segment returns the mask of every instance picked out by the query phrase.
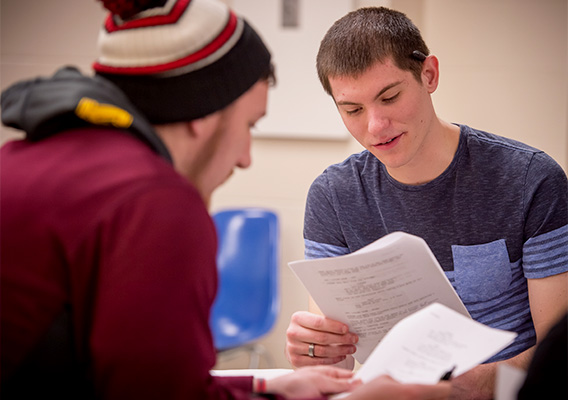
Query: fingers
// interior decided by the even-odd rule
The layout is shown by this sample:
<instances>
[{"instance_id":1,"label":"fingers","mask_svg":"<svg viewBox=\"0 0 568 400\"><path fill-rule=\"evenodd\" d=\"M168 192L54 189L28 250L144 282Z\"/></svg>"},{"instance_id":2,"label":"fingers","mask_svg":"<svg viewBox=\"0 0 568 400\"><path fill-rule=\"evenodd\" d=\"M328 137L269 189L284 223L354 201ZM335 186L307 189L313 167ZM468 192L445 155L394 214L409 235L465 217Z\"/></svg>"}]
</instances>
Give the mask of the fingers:
<instances>
[{"instance_id":1,"label":"fingers","mask_svg":"<svg viewBox=\"0 0 568 400\"><path fill-rule=\"evenodd\" d=\"M298 325L311 330L332 333L339 335L347 334L349 330L348 326L346 324L327 318L323 316L304 311L300 311L293 314L291 318L291 325Z\"/></svg>"},{"instance_id":2,"label":"fingers","mask_svg":"<svg viewBox=\"0 0 568 400\"><path fill-rule=\"evenodd\" d=\"M356 351L356 347L352 345L323 345L315 344L313 353L315 357L310 357L307 350L309 345L308 343L287 341L286 353L291 364L296 367L320 365L329 365L338 363L346 359L346 355L352 354Z\"/></svg>"},{"instance_id":3,"label":"fingers","mask_svg":"<svg viewBox=\"0 0 568 400\"><path fill-rule=\"evenodd\" d=\"M355 344L358 339L357 335L349 332L346 324L315 314L307 312L298 312L292 315L291 322L287 331L286 353L291 364L296 367L322 364L327 365L336 363L344 360L346 355L353 354L356 350ZM310 344L314 344L313 353L313 357L310 356Z\"/></svg>"},{"instance_id":4,"label":"fingers","mask_svg":"<svg viewBox=\"0 0 568 400\"><path fill-rule=\"evenodd\" d=\"M322 379L318 386L318 387L322 395L328 395L346 392L350 392L360 385L360 381L354 381L350 379Z\"/></svg>"},{"instance_id":5,"label":"fingers","mask_svg":"<svg viewBox=\"0 0 568 400\"><path fill-rule=\"evenodd\" d=\"M353 380L353 372L344 369L326 365L319 365L319 366L299 368L297 371L304 373L312 373L312 381L317 380L317 387L321 394L332 394L350 391L354 389L361 384L361 380Z\"/></svg>"},{"instance_id":6,"label":"fingers","mask_svg":"<svg viewBox=\"0 0 568 400\"><path fill-rule=\"evenodd\" d=\"M333 378L344 379L351 379L353 376L353 372L349 370L339 368L332 366L320 365L318 366L306 367L298 368L297 372L298 371L306 371L311 370L316 372L321 373Z\"/></svg>"},{"instance_id":7,"label":"fingers","mask_svg":"<svg viewBox=\"0 0 568 400\"><path fill-rule=\"evenodd\" d=\"M343 361L347 355L353 354L357 348L353 345L328 345L314 344L313 349L313 357L310 357L309 352L309 344L302 342L295 342L287 341L287 351L293 365L297 367L312 365L331 365Z\"/></svg>"},{"instance_id":8,"label":"fingers","mask_svg":"<svg viewBox=\"0 0 568 400\"><path fill-rule=\"evenodd\" d=\"M327 366L299 367L294 373L281 376L267 381L267 391L284 395L290 398L295 398L299 397L304 398L320 397L324 395L337 393L352 390L360 382L352 380L353 372L334 367Z\"/></svg>"},{"instance_id":9,"label":"fingers","mask_svg":"<svg viewBox=\"0 0 568 400\"><path fill-rule=\"evenodd\" d=\"M372 380L358 387L348 398L350 400L363 400L367 399L380 400L402 399L415 400L443 400L449 397L451 390L451 383L446 381L432 385L420 384L404 384L400 383L388 376L384 375Z\"/></svg>"}]
</instances>

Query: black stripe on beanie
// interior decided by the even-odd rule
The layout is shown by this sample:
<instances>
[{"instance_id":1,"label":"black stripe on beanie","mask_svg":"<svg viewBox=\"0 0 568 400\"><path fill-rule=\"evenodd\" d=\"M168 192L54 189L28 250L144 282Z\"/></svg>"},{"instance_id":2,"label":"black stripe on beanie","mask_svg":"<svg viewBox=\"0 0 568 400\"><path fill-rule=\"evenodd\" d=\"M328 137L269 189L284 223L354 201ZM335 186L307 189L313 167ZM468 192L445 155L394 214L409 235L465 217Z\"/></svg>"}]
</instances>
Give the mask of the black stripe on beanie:
<instances>
[{"instance_id":1,"label":"black stripe on beanie","mask_svg":"<svg viewBox=\"0 0 568 400\"><path fill-rule=\"evenodd\" d=\"M244 19L244 28L241 36L233 48L217 61L200 69L182 75L169 77L157 76L141 76L98 73L118 86L138 109L144 114L152 124L159 124L193 120L207 115L224 108L234 101L250 88L262 77L268 74L270 67L270 53L258 35Z\"/></svg>"}]
</instances>

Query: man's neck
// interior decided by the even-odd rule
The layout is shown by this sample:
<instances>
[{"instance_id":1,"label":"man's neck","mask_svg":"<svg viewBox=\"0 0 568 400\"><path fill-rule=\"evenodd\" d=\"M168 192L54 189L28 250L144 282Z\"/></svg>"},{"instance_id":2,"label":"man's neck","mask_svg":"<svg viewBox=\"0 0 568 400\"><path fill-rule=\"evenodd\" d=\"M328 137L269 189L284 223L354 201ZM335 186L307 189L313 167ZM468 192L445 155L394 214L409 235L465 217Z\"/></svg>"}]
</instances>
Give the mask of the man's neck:
<instances>
[{"instance_id":1,"label":"man's neck","mask_svg":"<svg viewBox=\"0 0 568 400\"><path fill-rule=\"evenodd\" d=\"M391 169L387 168L388 173L396 180L404 184L411 185L419 185L427 183L435 179L443 173L450 165L454 157L458 147L460 132L460 127L437 119L429 134L428 140L421 152L420 156L411 161L410 163L399 168Z\"/></svg>"}]
</instances>

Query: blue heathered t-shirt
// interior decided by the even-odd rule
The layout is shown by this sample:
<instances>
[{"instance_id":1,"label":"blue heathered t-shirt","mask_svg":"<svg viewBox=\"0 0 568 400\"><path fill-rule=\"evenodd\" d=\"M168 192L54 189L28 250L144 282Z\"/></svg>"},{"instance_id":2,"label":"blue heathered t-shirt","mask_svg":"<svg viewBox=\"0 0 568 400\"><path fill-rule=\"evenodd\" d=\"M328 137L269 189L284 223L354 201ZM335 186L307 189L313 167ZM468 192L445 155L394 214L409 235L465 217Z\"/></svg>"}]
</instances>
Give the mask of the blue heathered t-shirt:
<instances>
[{"instance_id":1,"label":"blue heathered t-shirt","mask_svg":"<svg viewBox=\"0 0 568 400\"><path fill-rule=\"evenodd\" d=\"M439 177L428 183L414 186L402 184L391 177L382 163L367 150L351 156L341 163L330 166L314 181L308 193L304 224L305 258L318 258L346 254L357 250L391 232L402 231L424 238L434 253L450 281L474 319L489 326L519 333L515 342L486 362L491 362L510 358L536 344L536 336L530 312L526 279L542 278L568 271L568 186L566 174L554 160L543 152L519 142L461 125L459 145L452 163Z\"/></svg>"}]
</instances>

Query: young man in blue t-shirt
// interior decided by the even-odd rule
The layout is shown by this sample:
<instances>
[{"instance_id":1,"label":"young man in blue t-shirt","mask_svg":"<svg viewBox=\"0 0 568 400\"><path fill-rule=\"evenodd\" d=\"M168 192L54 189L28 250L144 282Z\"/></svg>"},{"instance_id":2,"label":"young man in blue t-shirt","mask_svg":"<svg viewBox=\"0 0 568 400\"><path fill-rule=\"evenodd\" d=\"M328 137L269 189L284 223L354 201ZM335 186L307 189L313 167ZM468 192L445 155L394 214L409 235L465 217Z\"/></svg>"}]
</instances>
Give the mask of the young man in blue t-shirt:
<instances>
[{"instance_id":1,"label":"young man in blue t-shirt","mask_svg":"<svg viewBox=\"0 0 568 400\"><path fill-rule=\"evenodd\" d=\"M496 364L503 361L522 368L527 367L534 346L567 308L568 268L568 192L566 175L559 165L543 152L521 143L462 125L448 123L437 117L431 98L439 82L438 60L429 51L418 30L404 14L385 8L360 8L337 21L322 40L317 59L318 75L325 90L334 100L346 127L365 150L327 168L312 184L307 199L304 232L306 259L348 254L391 232L402 231L424 237L473 318L489 326L516 332L518 336L513 344L488 361L454 380L454 393L461 398L493 398ZM312 302L310 312L295 313L288 328L286 353L292 365L333 364L350 360L358 337L343 324L323 317Z\"/></svg>"}]
</instances>

